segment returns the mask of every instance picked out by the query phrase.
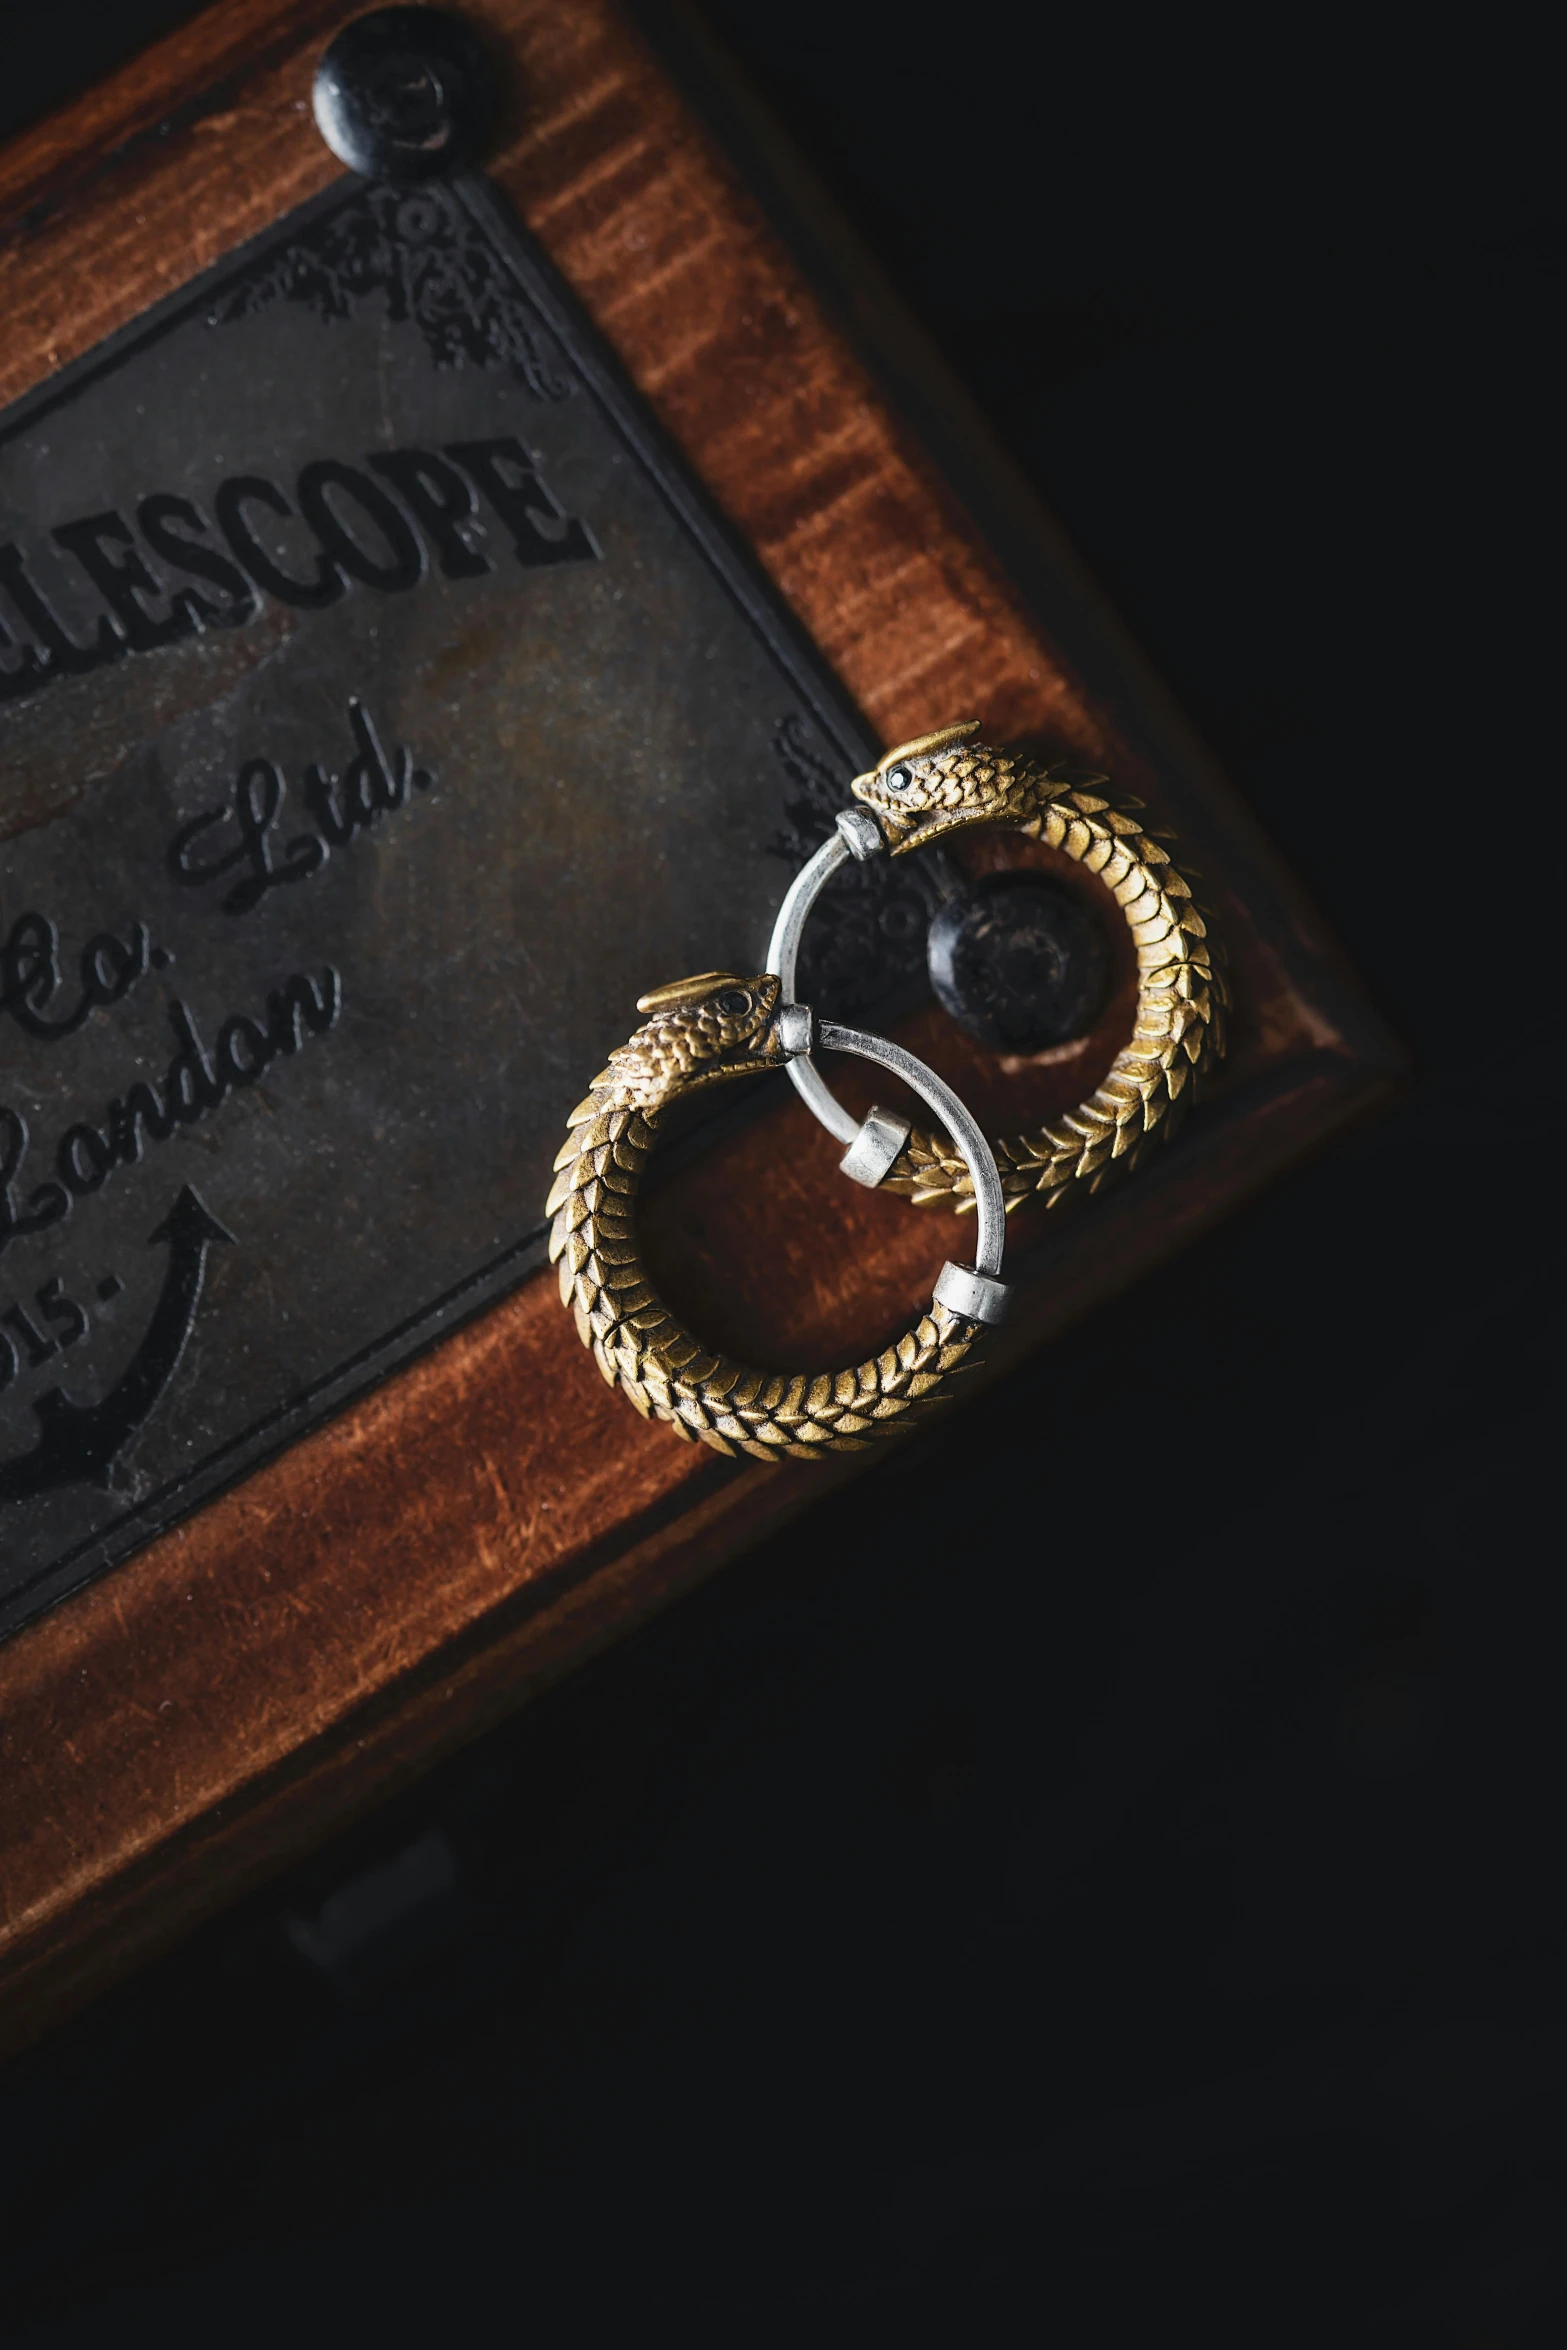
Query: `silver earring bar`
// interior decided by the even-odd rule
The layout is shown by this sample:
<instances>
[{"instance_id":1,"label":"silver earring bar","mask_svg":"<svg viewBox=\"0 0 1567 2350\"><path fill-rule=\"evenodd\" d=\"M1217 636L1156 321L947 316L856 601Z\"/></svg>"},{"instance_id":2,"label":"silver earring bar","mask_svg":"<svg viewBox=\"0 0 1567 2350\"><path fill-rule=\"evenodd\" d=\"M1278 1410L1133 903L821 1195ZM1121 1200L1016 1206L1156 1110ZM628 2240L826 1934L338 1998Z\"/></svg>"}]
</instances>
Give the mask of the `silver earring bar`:
<instances>
[{"instance_id":1,"label":"silver earring bar","mask_svg":"<svg viewBox=\"0 0 1567 2350\"><path fill-rule=\"evenodd\" d=\"M880 829L869 812L852 808L837 815L835 832L802 868L781 903L768 950L767 969L779 978L782 1002L794 1003L799 949L807 921L822 887L850 858L862 862L885 851ZM870 1188L879 1185L891 1168L912 1131L906 1119L876 1104L862 1124L841 1106L808 1053L788 1062L790 1078L810 1111L835 1137L849 1146L840 1164L842 1173ZM952 1138L962 1148L956 1128L951 1128ZM933 1096L921 1094L935 1108Z\"/></svg>"},{"instance_id":2,"label":"silver earring bar","mask_svg":"<svg viewBox=\"0 0 1567 2350\"><path fill-rule=\"evenodd\" d=\"M814 1045L864 1058L892 1072L933 1110L964 1159L973 1182L977 1226L974 1264L946 1263L934 1286L934 1298L952 1312L989 1325L1004 1319L1011 1287L1000 1279L1005 1237L1005 1205L995 1158L987 1138L954 1092L922 1061L898 1045L868 1033L815 1019L809 1008L786 999L776 1015L778 1037L789 1057L786 1066L807 1101L813 1100L803 1079L811 1079L831 1106L832 1116L822 1121L852 1139L843 1167L852 1174L851 1160L873 1130L898 1129L899 1137L880 1172L884 1175L909 1128L889 1112L873 1110L863 1126L856 1125L823 1084L809 1059ZM798 923L787 947L790 970L779 991L786 997L798 948ZM779 916L779 929L784 930L799 881ZM829 843L811 863L818 866L836 844ZM849 852L845 849L823 869L822 878ZM885 1142L874 1137L866 1147L879 1152Z\"/></svg>"}]
</instances>

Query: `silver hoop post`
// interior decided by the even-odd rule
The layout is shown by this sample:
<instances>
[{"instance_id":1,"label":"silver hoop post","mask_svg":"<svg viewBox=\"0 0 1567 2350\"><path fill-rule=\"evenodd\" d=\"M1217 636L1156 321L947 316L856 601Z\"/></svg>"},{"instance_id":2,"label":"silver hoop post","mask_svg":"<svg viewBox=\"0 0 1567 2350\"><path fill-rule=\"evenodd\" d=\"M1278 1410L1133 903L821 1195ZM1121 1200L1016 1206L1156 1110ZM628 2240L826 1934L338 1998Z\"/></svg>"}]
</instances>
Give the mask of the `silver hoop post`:
<instances>
[{"instance_id":1,"label":"silver hoop post","mask_svg":"<svg viewBox=\"0 0 1567 2350\"><path fill-rule=\"evenodd\" d=\"M968 1169L974 1188L977 1227L974 1265L945 1264L935 1286L935 1298L953 1312L979 1322L994 1323L1003 1320L1010 1297L1010 1286L1000 1279L1005 1239L1005 1204L996 1162L988 1140L956 1094L924 1062L891 1041L831 1022L816 1022L805 1006L781 1002L777 1019L791 1074L808 1065L812 1043L863 1058L892 1072L927 1104L951 1136ZM844 1119L857 1138L861 1131L829 1094L838 1117ZM873 1111L866 1127L888 1114Z\"/></svg>"},{"instance_id":2,"label":"silver hoop post","mask_svg":"<svg viewBox=\"0 0 1567 2350\"><path fill-rule=\"evenodd\" d=\"M842 834L836 830L795 877L780 906L768 950L766 969L780 979L780 1002L785 1005L795 1002L798 956L805 923L824 883L851 857L851 848ZM860 1123L842 1108L807 1053L790 1059L787 1073L814 1116L843 1143L853 1146L860 1132Z\"/></svg>"},{"instance_id":3,"label":"silver hoop post","mask_svg":"<svg viewBox=\"0 0 1567 2350\"><path fill-rule=\"evenodd\" d=\"M886 848L878 825L867 811L852 808L837 815L835 832L800 870L781 903L768 950L767 969L780 979L780 1001L787 1005L795 1000L799 951L806 923L824 883L851 857L864 862ZM912 1131L907 1120L878 1104L863 1122L855 1120L834 1095L808 1053L789 1061L789 1076L816 1119L847 1147L840 1171L868 1187L877 1187L889 1172ZM952 1129L953 1140L963 1147L956 1129ZM924 1068L906 1055L911 1067ZM934 1098L921 1092L934 1108Z\"/></svg>"}]
</instances>

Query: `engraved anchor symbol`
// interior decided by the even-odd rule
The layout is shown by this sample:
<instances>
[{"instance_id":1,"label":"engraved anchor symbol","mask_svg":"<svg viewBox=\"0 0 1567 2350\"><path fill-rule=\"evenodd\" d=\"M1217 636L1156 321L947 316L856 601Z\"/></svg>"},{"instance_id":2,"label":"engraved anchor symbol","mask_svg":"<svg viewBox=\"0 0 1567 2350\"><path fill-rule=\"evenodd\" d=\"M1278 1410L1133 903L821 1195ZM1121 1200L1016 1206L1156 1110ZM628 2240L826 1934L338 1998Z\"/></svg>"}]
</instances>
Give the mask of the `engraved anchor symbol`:
<instances>
[{"instance_id":1,"label":"engraved anchor symbol","mask_svg":"<svg viewBox=\"0 0 1567 2350\"><path fill-rule=\"evenodd\" d=\"M0 1501L19 1501L66 1486L89 1482L108 1488L112 1462L134 1432L147 1420L180 1363L199 1306L210 1247L231 1244L234 1237L206 1210L192 1186L182 1187L168 1215L149 1236L150 1244L167 1244L170 1253L161 1291L140 1344L117 1383L93 1406L74 1403L57 1386L35 1399L32 1407L39 1425L39 1439L30 1451L0 1465Z\"/></svg>"}]
</instances>

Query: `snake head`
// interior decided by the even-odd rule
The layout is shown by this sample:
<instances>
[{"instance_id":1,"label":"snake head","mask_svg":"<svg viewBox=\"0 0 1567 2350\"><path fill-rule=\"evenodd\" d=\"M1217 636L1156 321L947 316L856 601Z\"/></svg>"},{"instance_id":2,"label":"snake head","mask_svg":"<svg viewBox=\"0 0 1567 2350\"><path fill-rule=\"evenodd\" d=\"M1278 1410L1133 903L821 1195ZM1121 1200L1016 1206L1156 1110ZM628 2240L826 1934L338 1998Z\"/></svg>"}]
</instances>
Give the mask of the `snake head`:
<instances>
[{"instance_id":1,"label":"snake head","mask_svg":"<svg viewBox=\"0 0 1567 2350\"><path fill-rule=\"evenodd\" d=\"M653 1016L611 1055L605 1077L620 1095L647 1113L705 1085L783 1065L786 1058L775 1024L780 981L773 975L743 977L727 972L707 972L652 991L639 999L638 1009Z\"/></svg>"},{"instance_id":2,"label":"snake head","mask_svg":"<svg viewBox=\"0 0 1567 2350\"><path fill-rule=\"evenodd\" d=\"M945 832L976 824L1004 819L1009 814L1018 771L1013 762L969 739L978 733L979 720L955 724L888 750L872 770L853 779L851 790L877 817L892 854L923 846Z\"/></svg>"}]
</instances>

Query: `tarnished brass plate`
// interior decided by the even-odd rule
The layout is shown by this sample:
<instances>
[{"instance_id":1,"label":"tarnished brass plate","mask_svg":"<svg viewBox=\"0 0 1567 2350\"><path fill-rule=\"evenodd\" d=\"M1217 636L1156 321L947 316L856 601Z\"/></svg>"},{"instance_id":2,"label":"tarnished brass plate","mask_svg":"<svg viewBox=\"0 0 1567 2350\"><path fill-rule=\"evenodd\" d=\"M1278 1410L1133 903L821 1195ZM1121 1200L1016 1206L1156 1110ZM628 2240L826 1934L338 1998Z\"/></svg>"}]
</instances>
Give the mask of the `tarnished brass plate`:
<instances>
[{"instance_id":1,"label":"tarnished brass plate","mask_svg":"<svg viewBox=\"0 0 1567 2350\"><path fill-rule=\"evenodd\" d=\"M542 1204L562 1117L649 984L696 968L757 966L782 884L828 800L870 749L817 658L715 522L545 268L478 183L409 193L340 187L0 418L0 1627L10 1627L118 1557L495 1295L537 1260ZM918 951L919 909L860 881L827 935L838 1007L862 1005ZM419 1477L391 1444L387 1477Z\"/></svg>"}]
</instances>

